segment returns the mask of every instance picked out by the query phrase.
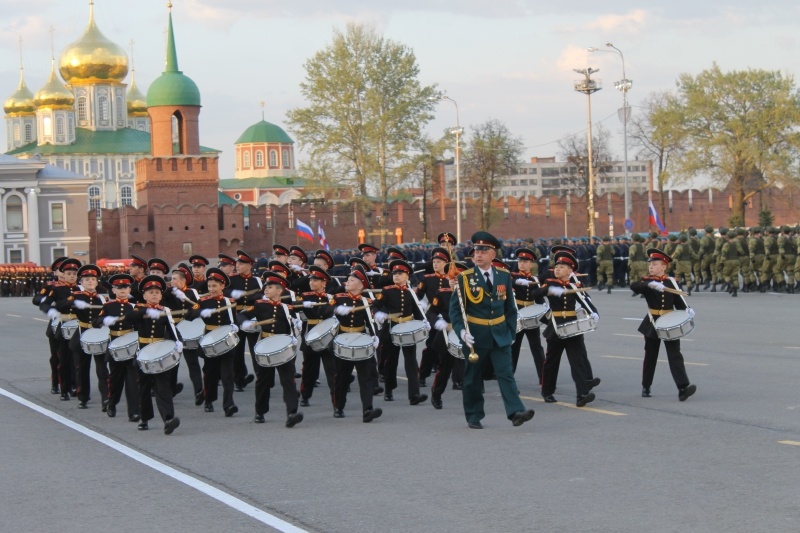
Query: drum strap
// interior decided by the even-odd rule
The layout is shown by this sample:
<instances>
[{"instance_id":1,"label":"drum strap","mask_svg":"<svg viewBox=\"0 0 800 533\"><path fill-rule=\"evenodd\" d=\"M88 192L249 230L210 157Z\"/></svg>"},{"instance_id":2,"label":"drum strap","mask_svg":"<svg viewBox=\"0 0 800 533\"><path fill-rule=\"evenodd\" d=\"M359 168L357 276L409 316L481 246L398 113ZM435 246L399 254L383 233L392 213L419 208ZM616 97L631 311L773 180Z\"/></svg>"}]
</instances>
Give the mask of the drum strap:
<instances>
[{"instance_id":1,"label":"drum strap","mask_svg":"<svg viewBox=\"0 0 800 533\"><path fill-rule=\"evenodd\" d=\"M170 308L165 308L167 318L171 328L175 337L176 341L178 341L181 337L178 336L173 318L171 312Z\"/></svg>"},{"instance_id":2,"label":"drum strap","mask_svg":"<svg viewBox=\"0 0 800 533\"><path fill-rule=\"evenodd\" d=\"M232 303L230 301L227 306L227 311L229 316L230 322L230 324L234 324L235 323L234 321L233 314L231 310Z\"/></svg>"},{"instance_id":3,"label":"drum strap","mask_svg":"<svg viewBox=\"0 0 800 533\"><path fill-rule=\"evenodd\" d=\"M295 331L288 307L286 304L281 303L280 305L282 308L284 312L287 319L287 321L292 332L297 336L299 335L299 332Z\"/></svg>"},{"instance_id":4,"label":"drum strap","mask_svg":"<svg viewBox=\"0 0 800 533\"><path fill-rule=\"evenodd\" d=\"M370 307L368 303L366 297L361 296L362 303L364 307L371 326L373 332L377 333L378 330L375 325Z\"/></svg>"},{"instance_id":5,"label":"drum strap","mask_svg":"<svg viewBox=\"0 0 800 533\"><path fill-rule=\"evenodd\" d=\"M674 277L669 277L669 278L672 282L675 289L679 289L679 285L678 283ZM682 295L678 295L681 299L686 307L688 308L689 306L688 304Z\"/></svg>"}]
</instances>

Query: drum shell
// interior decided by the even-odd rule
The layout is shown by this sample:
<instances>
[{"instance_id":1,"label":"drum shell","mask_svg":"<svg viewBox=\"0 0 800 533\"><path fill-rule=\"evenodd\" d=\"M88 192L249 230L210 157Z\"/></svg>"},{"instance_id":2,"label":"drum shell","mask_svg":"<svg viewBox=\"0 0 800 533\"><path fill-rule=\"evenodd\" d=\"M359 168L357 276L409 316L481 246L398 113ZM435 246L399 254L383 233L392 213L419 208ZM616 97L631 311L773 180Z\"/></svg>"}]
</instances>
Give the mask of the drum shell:
<instances>
[{"instance_id":1,"label":"drum shell","mask_svg":"<svg viewBox=\"0 0 800 533\"><path fill-rule=\"evenodd\" d=\"M349 361L367 360L374 356L376 351L374 346L372 336L361 333L344 333L335 337L333 341L333 352L338 358Z\"/></svg>"},{"instance_id":2,"label":"drum shell","mask_svg":"<svg viewBox=\"0 0 800 533\"><path fill-rule=\"evenodd\" d=\"M170 370L176 367L180 363L181 352L176 349L177 347L175 341L169 340L164 340L149 344L140 350L137 359L137 363L144 374L159 374Z\"/></svg>"},{"instance_id":3,"label":"drum shell","mask_svg":"<svg viewBox=\"0 0 800 533\"><path fill-rule=\"evenodd\" d=\"M541 323L540 321L541 317L545 315L549 309L549 306L542 304L533 304L523 308L518 311L518 321L519 323L518 332L523 330L534 329L538 329Z\"/></svg>"},{"instance_id":4,"label":"drum shell","mask_svg":"<svg viewBox=\"0 0 800 533\"><path fill-rule=\"evenodd\" d=\"M413 320L393 326L390 331L392 343L397 346L414 346L419 343L425 341L427 337L427 332L426 332L422 321L416 320Z\"/></svg>"},{"instance_id":5,"label":"drum shell","mask_svg":"<svg viewBox=\"0 0 800 533\"><path fill-rule=\"evenodd\" d=\"M200 347L206 357L216 357L224 354L230 351L238 344L239 340L238 336L231 325L225 325L211 331L202 337L200 343Z\"/></svg>"},{"instance_id":6,"label":"drum shell","mask_svg":"<svg viewBox=\"0 0 800 533\"><path fill-rule=\"evenodd\" d=\"M675 340L683 337L692 332L695 326L694 321L685 310L676 310L660 317L655 322L655 328L657 336L662 340ZM669 324L665 326L663 319L669 317ZM682 320L675 320L682 318Z\"/></svg>"},{"instance_id":7,"label":"drum shell","mask_svg":"<svg viewBox=\"0 0 800 533\"><path fill-rule=\"evenodd\" d=\"M318 352L329 349L334 338L338 334L339 328L339 323L334 317L323 321L316 325L307 332L305 339L308 346L313 350Z\"/></svg>"},{"instance_id":8,"label":"drum shell","mask_svg":"<svg viewBox=\"0 0 800 533\"><path fill-rule=\"evenodd\" d=\"M579 309L576 313L576 320L557 324L555 329L558 337L564 339L591 332L596 330L597 325L584 309Z\"/></svg>"},{"instance_id":9,"label":"drum shell","mask_svg":"<svg viewBox=\"0 0 800 533\"><path fill-rule=\"evenodd\" d=\"M462 360L465 358L463 353L461 349L462 345L454 329L447 333L447 344L448 352L454 357Z\"/></svg>"},{"instance_id":10,"label":"drum shell","mask_svg":"<svg viewBox=\"0 0 800 533\"><path fill-rule=\"evenodd\" d=\"M138 338L138 332L134 331L116 338L109 343L108 350L113 360L120 362L130 360L135 356L139 349Z\"/></svg>"},{"instance_id":11,"label":"drum shell","mask_svg":"<svg viewBox=\"0 0 800 533\"><path fill-rule=\"evenodd\" d=\"M183 320L176 325L176 329L180 332L183 342L184 347L191 350L200 348L200 342L205 332L205 323L200 318L190 321Z\"/></svg>"},{"instance_id":12,"label":"drum shell","mask_svg":"<svg viewBox=\"0 0 800 533\"><path fill-rule=\"evenodd\" d=\"M279 334L259 340L255 345L253 356L256 363L265 368L276 367L293 360L296 356L296 347L292 345L291 337L288 335Z\"/></svg>"},{"instance_id":13,"label":"drum shell","mask_svg":"<svg viewBox=\"0 0 800 533\"><path fill-rule=\"evenodd\" d=\"M91 355L100 354L104 354L108 348L109 342L109 328L105 327L101 328L93 328L85 330L81 333L80 343L84 353ZM97 337L96 341L93 337Z\"/></svg>"},{"instance_id":14,"label":"drum shell","mask_svg":"<svg viewBox=\"0 0 800 533\"><path fill-rule=\"evenodd\" d=\"M77 319L74 319L66 322L62 322L60 327L63 338L68 340L72 338L75 333L79 328L79 323Z\"/></svg>"}]
</instances>

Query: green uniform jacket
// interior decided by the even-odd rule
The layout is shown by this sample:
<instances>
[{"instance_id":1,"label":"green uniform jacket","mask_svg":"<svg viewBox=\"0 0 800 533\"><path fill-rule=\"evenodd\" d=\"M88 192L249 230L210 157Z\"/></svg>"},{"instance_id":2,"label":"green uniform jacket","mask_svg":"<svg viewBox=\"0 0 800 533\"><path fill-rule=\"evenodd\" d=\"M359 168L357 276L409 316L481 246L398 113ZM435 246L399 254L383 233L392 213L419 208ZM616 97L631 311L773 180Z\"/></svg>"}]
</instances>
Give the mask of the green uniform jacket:
<instances>
[{"instance_id":1,"label":"green uniform jacket","mask_svg":"<svg viewBox=\"0 0 800 533\"><path fill-rule=\"evenodd\" d=\"M469 330L475 341L476 350L492 349L493 341L498 347L510 346L515 339L517 324L517 309L514 296L511 274L506 270L493 267L493 289L489 291L478 267L462 272L458 278L458 287L468 316L488 320L505 317L504 322L491 326L469 323ZM450 316L455 333L461 338L461 332L464 328L464 321L457 294L450 299Z\"/></svg>"}]
</instances>

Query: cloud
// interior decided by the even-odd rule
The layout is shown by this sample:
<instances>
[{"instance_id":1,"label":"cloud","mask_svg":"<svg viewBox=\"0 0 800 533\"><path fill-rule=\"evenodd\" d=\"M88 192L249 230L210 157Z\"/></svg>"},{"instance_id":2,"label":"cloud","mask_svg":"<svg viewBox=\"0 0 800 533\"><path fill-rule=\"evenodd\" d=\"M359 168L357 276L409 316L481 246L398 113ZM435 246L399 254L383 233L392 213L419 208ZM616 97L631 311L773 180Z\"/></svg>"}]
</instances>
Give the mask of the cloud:
<instances>
[{"instance_id":1,"label":"cloud","mask_svg":"<svg viewBox=\"0 0 800 533\"><path fill-rule=\"evenodd\" d=\"M632 33L636 33L646 25L648 18L647 12L641 9L637 9L628 13L620 15L614 14L601 15L585 25L585 29L604 32L606 34L610 34L622 32Z\"/></svg>"},{"instance_id":2,"label":"cloud","mask_svg":"<svg viewBox=\"0 0 800 533\"><path fill-rule=\"evenodd\" d=\"M18 46L19 37L23 37L23 49L49 49L50 45L50 38L48 32L49 26L42 16L38 15L13 17L3 21L2 27L0 27L0 43L5 47L16 49Z\"/></svg>"}]
</instances>

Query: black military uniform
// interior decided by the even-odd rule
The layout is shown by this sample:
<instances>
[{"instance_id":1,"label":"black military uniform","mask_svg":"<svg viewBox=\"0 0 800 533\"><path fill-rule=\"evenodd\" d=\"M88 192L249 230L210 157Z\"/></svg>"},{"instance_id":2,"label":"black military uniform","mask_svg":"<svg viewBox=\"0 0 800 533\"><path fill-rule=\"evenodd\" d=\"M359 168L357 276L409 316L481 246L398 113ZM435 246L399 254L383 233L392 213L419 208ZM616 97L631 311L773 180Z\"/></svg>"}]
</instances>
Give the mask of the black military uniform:
<instances>
[{"instance_id":1,"label":"black military uniform","mask_svg":"<svg viewBox=\"0 0 800 533\"><path fill-rule=\"evenodd\" d=\"M442 395L446 389L447 383L452 374L454 389L461 390L464 371L464 359L454 357L449 353L447 343L447 335L451 328L450 307L450 300L454 293L449 280L468 268L464 262L451 263L445 266L447 285L440 288L431 300L431 310L435 313L434 332L431 350L437 358L437 368L431 388L431 402L435 409L443 408Z\"/></svg>"},{"instance_id":2,"label":"black military uniform","mask_svg":"<svg viewBox=\"0 0 800 533\"><path fill-rule=\"evenodd\" d=\"M262 286L261 279L251 273L244 274L236 274L230 277L230 284L223 293L236 301L236 312L241 312L244 307L252 305L261 296ZM253 374L249 373L247 367L245 359L245 348L247 343L252 354L259 337L257 333L247 333L239 329L239 342L235 348L234 359L234 385L236 391L242 391L248 384L253 382L255 378ZM250 265L251 270L254 260L244 250L237 250L236 262Z\"/></svg>"},{"instance_id":3,"label":"black military uniform","mask_svg":"<svg viewBox=\"0 0 800 533\"><path fill-rule=\"evenodd\" d=\"M181 273L186 281L186 285L181 289L173 286L164 293L162 303L172 311L174 321L176 325L185 320L185 317L199 300L200 296L193 286L195 277L193 275L190 267L183 262L172 271ZM187 348L184 344L183 356L193 387L193 392L196 405L200 406L203 402L203 380L199 361L203 350ZM179 365L172 369L172 380L173 390L176 394L184 387L177 383Z\"/></svg>"},{"instance_id":4,"label":"black military uniform","mask_svg":"<svg viewBox=\"0 0 800 533\"><path fill-rule=\"evenodd\" d=\"M50 323L48 323L45 330L45 334L48 340L50 355L49 362L51 374L51 394L60 394L58 364L59 366L58 346L59 342L57 337L58 329L52 328ZM32 302L37 308L41 305L55 286L59 283L57 280L46 282L46 285L37 291L33 296ZM58 257L50 267L53 272L57 271L61 264L68 257Z\"/></svg>"},{"instance_id":5,"label":"black military uniform","mask_svg":"<svg viewBox=\"0 0 800 533\"><path fill-rule=\"evenodd\" d=\"M656 332L654 322L660 317L676 309L681 310L690 309L681 295L663 291L664 288L678 289L677 283L671 278L667 277L646 276L637 282L632 282L630 288L635 294L643 294L648 305L649 311L637 330L645 336L645 354L643 366L642 388L642 397L651 397L650 388L652 384L656 367L661 341ZM680 348L680 339L664 341L668 360L674 382L678 388L680 401L684 401L696 392L696 386L690 383L685 368L684 360ZM672 262L672 258L667 254L655 248L647 249L648 262L657 261L663 261L668 264ZM690 310L690 315L693 316L694 312Z\"/></svg>"},{"instance_id":6,"label":"black military uniform","mask_svg":"<svg viewBox=\"0 0 800 533\"><path fill-rule=\"evenodd\" d=\"M134 281L131 287L131 297L130 299L136 302L143 302L141 291L139 289L140 282L144 279L144 275L138 277L132 274ZM146 272L148 266L148 262L139 256L131 254L131 266L141 268Z\"/></svg>"},{"instance_id":7,"label":"black military uniform","mask_svg":"<svg viewBox=\"0 0 800 533\"><path fill-rule=\"evenodd\" d=\"M523 338L527 338L540 384L542 377L542 369L545 357L541 342L539 327L520 331L516 335L512 348L512 369L515 374L517 366ZM540 296L536 298L533 294L540 286L539 279L530 273L514 272L511 276L514 289L515 299L518 309L522 309L531 305L544 303L544 297ZM521 248L516 251L517 259L527 259L536 262L537 258L535 251L529 248Z\"/></svg>"},{"instance_id":8,"label":"black military uniform","mask_svg":"<svg viewBox=\"0 0 800 533\"><path fill-rule=\"evenodd\" d=\"M326 291L319 292L309 291L301 294L301 299L303 306L303 312L307 318L304 328L301 349L303 357L300 392L302 406L308 406L320 369L321 362L326 376L332 403L333 402L334 380L335 370L334 355L331 349L327 348L321 351L316 351L309 346L305 339L309 331L324 320L333 316L333 310L327 305L311 306L315 304L328 304L329 296ZM309 269L309 277L323 281L326 285L331 281L331 277L321 268L312 265Z\"/></svg>"},{"instance_id":9,"label":"black military uniform","mask_svg":"<svg viewBox=\"0 0 800 533\"><path fill-rule=\"evenodd\" d=\"M106 352L106 359L109 369L108 382L108 396L107 415L114 418L116 414L116 407L120 400L124 389L126 397L127 409L129 421L139 421L138 378L138 370L135 357L124 361L115 361L108 351ZM134 325L128 317L129 313L134 310L136 304L128 298L121 299L117 297L106 302L94 322L95 327L108 327L111 342L118 338L134 331ZM133 277L128 274L118 274L109 278L108 282L112 289L130 287L133 282Z\"/></svg>"},{"instance_id":10,"label":"black military uniform","mask_svg":"<svg viewBox=\"0 0 800 533\"><path fill-rule=\"evenodd\" d=\"M442 288L449 287L449 279L445 274L435 273L425 274L419 283L416 292L419 299L426 298L429 304L425 314L429 323L433 324L440 313L432 309L430 304ZM421 388L426 386L426 379L431 375L433 368L439 360L439 354L437 354L431 349L436 333L432 331L427 340L420 361L419 379ZM437 246L432 253L431 262L436 259L449 263L451 259L448 250Z\"/></svg>"},{"instance_id":11,"label":"black military uniform","mask_svg":"<svg viewBox=\"0 0 800 533\"><path fill-rule=\"evenodd\" d=\"M256 394L254 423L264 423L264 414L269 412L270 389L275 385L275 371L277 370L283 391L283 399L286 406L287 418L286 427L292 427L303 420L303 413L298 411L298 393L295 382L295 362L294 358L276 367L265 367L258 365L254 358L254 364L256 371ZM262 325L261 338L266 338L276 335L289 335L297 342L290 319L291 315L288 307L279 300L275 301L266 298L256 300L252 306L245 307L242 312L242 320L272 321ZM280 274L270 272L265 275L265 285L279 285L285 289L289 286L288 280Z\"/></svg>"},{"instance_id":12,"label":"black military uniform","mask_svg":"<svg viewBox=\"0 0 800 533\"><path fill-rule=\"evenodd\" d=\"M192 283L188 283L187 279L187 285L191 286L199 295L203 295L208 292L207 282L205 274L205 270L210 264L209 260L203 256L199 255L192 255L189 259L192 269L191 275ZM202 270L202 274L198 274L196 273Z\"/></svg>"}]
</instances>

